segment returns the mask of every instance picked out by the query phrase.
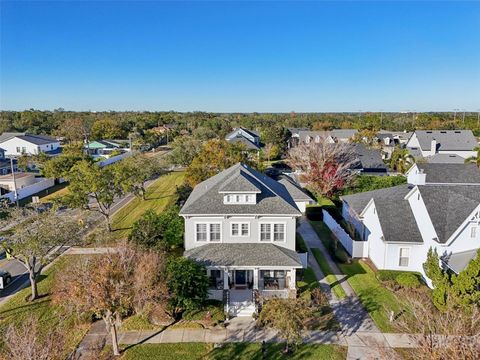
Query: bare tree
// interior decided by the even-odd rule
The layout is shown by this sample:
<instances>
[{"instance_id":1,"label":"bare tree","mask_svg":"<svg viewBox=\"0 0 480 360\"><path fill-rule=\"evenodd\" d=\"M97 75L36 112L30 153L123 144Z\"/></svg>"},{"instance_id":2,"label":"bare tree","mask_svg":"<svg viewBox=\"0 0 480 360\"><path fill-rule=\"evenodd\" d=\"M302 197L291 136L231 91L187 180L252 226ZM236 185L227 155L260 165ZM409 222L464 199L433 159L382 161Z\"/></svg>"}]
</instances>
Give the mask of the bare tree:
<instances>
[{"instance_id":1,"label":"bare tree","mask_svg":"<svg viewBox=\"0 0 480 360\"><path fill-rule=\"evenodd\" d=\"M50 332L46 334L40 333L38 323L38 319L34 317L30 317L18 325L10 325L7 329L4 339L8 359L13 360L48 360L60 358L63 351L64 339L64 335L60 332L54 329Z\"/></svg>"},{"instance_id":2,"label":"bare tree","mask_svg":"<svg viewBox=\"0 0 480 360\"><path fill-rule=\"evenodd\" d=\"M357 159L352 145L345 143L332 143L326 137L321 137L318 142L312 142L308 144L298 146L291 149L288 154L288 162L291 167L300 173L301 178L312 190L320 195L326 196L330 196L350 183L354 176L352 171Z\"/></svg>"},{"instance_id":3,"label":"bare tree","mask_svg":"<svg viewBox=\"0 0 480 360\"><path fill-rule=\"evenodd\" d=\"M141 252L123 245L109 254L84 258L76 262L59 276L55 285L53 297L54 302L81 313L93 313L100 317L104 320L107 330L111 335L114 355L120 355L117 336L117 329L123 317L131 313L136 307L138 308L151 301L161 301L166 294L166 286L163 280L165 272L163 268L164 260L160 254Z\"/></svg>"},{"instance_id":4,"label":"bare tree","mask_svg":"<svg viewBox=\"0 0 480 360\"><path fill-rule=\"evenodd\" d=\"M12 257L20 262L28 271L31 288L31 300L38 298L37 281L43 269L56 255L56 248L64 245L68 242L73 242L80 237L80 219L75 218L67 215L60 215L53 210L49 210L41 212L35 208L11 209L9 220L16 222L15 230L5 236L5 238L2 242L2 246Z\"/></svg>"},{"instance_id":5,"label":"bare tree","mask_svg":"<svg viewBox=\"0 0 480 360\"><path fill-rule=\"evenodd\" d=\"M445 359L458 360L464 359L471 360L480 359L480 311L478 307L474 306L467 308L448 307L445 312L440 313L429 299L422 296L415 296L412 294L409 298L409 304L406 316L401 316L395 324L399 332L404 332L414 334L414 341L418 347L411 349L412 359L427 360L441 360Z\"/></svg>"}]
</instances>

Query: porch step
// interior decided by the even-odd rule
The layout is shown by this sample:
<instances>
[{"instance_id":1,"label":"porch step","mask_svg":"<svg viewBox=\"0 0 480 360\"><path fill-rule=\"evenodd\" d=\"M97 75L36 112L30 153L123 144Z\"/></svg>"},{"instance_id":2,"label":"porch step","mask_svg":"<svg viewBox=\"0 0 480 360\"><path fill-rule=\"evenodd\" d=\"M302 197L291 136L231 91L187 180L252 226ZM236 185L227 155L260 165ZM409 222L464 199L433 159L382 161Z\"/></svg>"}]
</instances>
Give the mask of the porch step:
<instances>
[{"instance_id":1,"label":"porch step","mask_svg":"<svg viewBox=\"0 0 480 360\"><path fill-rule=\"evenodd\" d=\"M243 302L239 303L230 303L229 312L230 316L236 316L240 317L245 316L249 316L251 317L255 312L255 304L252 302Z\"/></svg>"}]
</instances>

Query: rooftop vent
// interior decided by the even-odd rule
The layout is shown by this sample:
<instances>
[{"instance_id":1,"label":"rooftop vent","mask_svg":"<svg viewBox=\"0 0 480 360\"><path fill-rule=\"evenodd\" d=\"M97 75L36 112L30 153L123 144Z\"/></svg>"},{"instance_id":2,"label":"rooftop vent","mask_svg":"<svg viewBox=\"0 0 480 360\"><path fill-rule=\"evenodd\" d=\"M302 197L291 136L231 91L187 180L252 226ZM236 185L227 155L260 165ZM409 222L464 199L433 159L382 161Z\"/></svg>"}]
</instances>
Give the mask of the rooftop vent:
<instances>
[{"instance_id":1,"label":"rooftop vent","mask_svg":"<svg viewBox=\"0 0 480 360\"><path fill-rule=\"evenodd\" d=\"M448 132L444 131L439 131L443 134L446 134Z\"/></svg>"},{"instance_id":2,"label":"rooftop vent","mask_svg":"<svg viewBox=\"0 0 480 360\"><path fill-rule=\"evenodd\" d=\"M454 132L460 134L462 132L460 131L456 131Z\"/></svg>"},{"instance_id":3,"label":"rooftop vent","mask_svg":"<svg viewBox=\"0 0 480 360\"><path fill-rule=\"evenodd\" d=\"M433 132L431 131L426 131L426 133L431 134Z\"/></svg>"}]
</instances>

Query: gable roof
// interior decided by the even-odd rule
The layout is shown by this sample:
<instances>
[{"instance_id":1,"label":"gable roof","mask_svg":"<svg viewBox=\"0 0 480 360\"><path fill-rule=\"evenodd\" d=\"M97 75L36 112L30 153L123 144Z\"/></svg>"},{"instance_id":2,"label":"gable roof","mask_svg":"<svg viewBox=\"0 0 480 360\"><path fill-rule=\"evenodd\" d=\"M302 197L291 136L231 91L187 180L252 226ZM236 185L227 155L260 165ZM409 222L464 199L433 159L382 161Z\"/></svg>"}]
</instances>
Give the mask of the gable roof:
<instances>
[{"instance_id":1,"label":"gable roof","mask_svg":"<svg viewBox=\"0 0 480 360\"><path fill-rule=\"evenodd\" d=\"M426 183L447 183L456 184L480 184L480 169L474 164L460 164L426 163L417 163L416 166L426 174Z\"/></svg>"},{"instance_id":2,"label":"gable roof","mask_svg":"<svg viewBox=\"0 0 480 360\"><path fill-rule=\"evenodd\" d=\"M377 149L368 148L363 144L353 144L354 150L357 157L357 161L353 168L359 169L363 169L369 171L381 171L386 172L388 168L385 164L382 159L381 151Z\"/></svg>"},{"instance_id":3,"label":"gable roof","mask_svg":"<svg viewBox=\"0 0 480 360\"><path fill-rule=\"evenodd\" d=\"M237 127L239 128L235 128L226 136L227 138L236 133L237 131L242 130L253 137L257 137L258 139L259 135L258 132L244 128L245 127Z\"/></svg>"},{"instance_id":4,"label":"gable roof","mask_svg":"<svg viewBox=\"0 0 480 360\"><path fill-rule=\"evenodd\" d=\"M202 182L196 186L180 211L180 215L227 215L232 214L279 215L300 216L301 214L296 206L294 201L284 185L257 171L242 163L237 164ZM246 186L244 182L249 181L260 190L256 197L257 201L256 204L224 204L221 188L226 183L232 182L228 187L234 187L238 179L241 179L242 187Z\"/></svg>"},{"instance_id":5,"label":"gable roof","mask_svg":"<svg viewBox=\"0 0 480 360\"><path fill-rule=\"evenodd\" d=\"M327 131L321 131L299 130L298 135L301 141L305 141L307 136L314 138L317 136L324 137L328 137L330 136L335 139L349 139L353 137L359 130L353 129L334 129Z\"/></svg>"},{"instance_id":6,"label":"gable roof","mask_svg":"<svg viewBox=\"0 0 480 360\"><path fill-rule=\"evenodd\" d=\"M373 198L373 200L378 216L384 237L385 242L407 242L420 243L424 241L419 230L413 213L408 202L404 197L414 188L410 185L405 184L394 187L370 191L362 193L344 196L341 197L359 216Z\"/></svg>"},{"instance_id":7,"label":"gable roof","mask_svg":"<svg viewBox=\"0 0 480 360\"><path fill-rule=\"evenodd\" d=\"M293 200L297 202L302 201L308 201L315 200L305 192L293 179L288 176L282 174L279 178L278 182L283 185L284 185L287 190L293 199Z\"/></svg>"},{"instance_id":8,"label":"gable roof","mask_svg":"<svg viewBox=\"0 0 480 360\"><path fill-rule=\"evenodd\" d=\"M451 254L446 254L441 257L442 262L448 266L452 270L457 274L466 268L470 262L472 260L479 256L479 249L470 250Z\"/></svg>"},{"instance_id":9,"label":"gable roof","mask_svg":"<svg viewBox=\"0 0 480 360\"><path fill-rule=\"evenodd\" d=\"M453 234L467 218L480 204L480 185L422 185L418 187L424 203L437 234L439 243L446 243Z\"/></svg>"},{"instance_id":10,"label":"gable roof","mask_svg":"<svg viewBox=\"0 0 480 360\"><path fill-rule=\"evenodd\" d=\"M294 251L273 244L261 243L220 243L216 244L210 243L185 251L184 256L194 260L206 266L271 266L294 267L302 267L298 254Z\"/></svg>"},{"instance_id":11,"label":"gable roof","mask_svg":"<svg viewBox=\"0 0 480 360\"><path fill-rule=\"evenodd\" d=\"M242 136L240 137L235 137L226 141L233 143L239 143L243 144L246 148L248 150L260 150L260 147L259 147L248 139Z\"/></svg>"},{"instance_id":12,"label":"gable roof","mask_svg":"<svg viewBox=\"0 0 480 360\"><path fill-rule=\"evenodd\" d=\"M240 171L232 176L222 184L219 188L219 192L249 192L260 193L261 191L260 189L261 185L252 177L244 171Z\"/></svg>"},{"instance_id":13,"label":"gable roof","mask_svg":"<svg viewBox=\"0 0 480 360\"><path fill-rule=\"evenodd\" d=\"M0 143L10 140L14 138L18 138L26 141L36 145L43 145L58 142L58 140L52 137L44 135L40 135L25 133L3 133L0 137Z\"/></svg>"},{"instance_id":14,"label":"gable roof","mask_svg":"<svg viewBox=\"0 0 480 360\"><path fill-rule=\"evenodd\" d=\"M437 150L442 151L451 151L455 150L460 151L472 151L478 144L471 130L417 130L415 133L419 142L421 149L428 152L431 148L431 144L432 140L436 140L437 144Z\"/></svg>"}]
</instances>

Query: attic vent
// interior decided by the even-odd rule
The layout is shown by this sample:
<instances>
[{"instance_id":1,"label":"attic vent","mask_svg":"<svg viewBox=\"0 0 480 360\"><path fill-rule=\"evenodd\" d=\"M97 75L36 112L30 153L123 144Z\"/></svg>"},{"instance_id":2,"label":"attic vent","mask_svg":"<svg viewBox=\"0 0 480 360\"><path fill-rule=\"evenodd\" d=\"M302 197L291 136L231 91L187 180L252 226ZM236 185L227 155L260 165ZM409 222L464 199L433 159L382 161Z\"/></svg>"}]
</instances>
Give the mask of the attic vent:
<instances>
[{"instance_id":1,"label":"attic vent","mask_svg":"<svg viewBox=\"0 0 480 360\"><path fill-rule=\"evenodd\" d=\"M441 131L442 134L446 134L448 132L444 131Z\"/></svg>"},{"instance_id":2,"label":"attic vent","mask_svg":"<svg viewBox=\"0 0 480 360\"><path fill-rule=\"evenodd\" d=\"M460 131L455 131L455 133L460 134L462 132Z\"/></svg>"},{"instance_id":3,"label":"attic vent","mask_svg":"<svg viewBox=\"0 0 480 360\"><path fill-rule=\"evenodd\" d=\"M431 131L426 131L426 133L431 134L433 132Z\"/></svg>"},{"instance_id":4,"label":"attic vent","mask_svg":"<svg viewBox=\"0 0 480 360\"><path fill-rule=\"evenodd\" d=\"M455 158L457 156L455 155L449 155L450 158Z\"/></svg>"}]
</instances>

